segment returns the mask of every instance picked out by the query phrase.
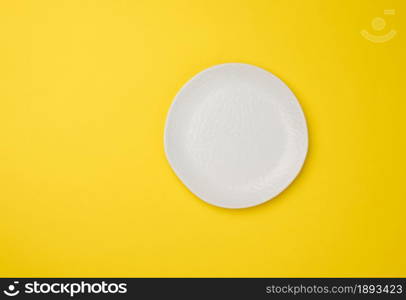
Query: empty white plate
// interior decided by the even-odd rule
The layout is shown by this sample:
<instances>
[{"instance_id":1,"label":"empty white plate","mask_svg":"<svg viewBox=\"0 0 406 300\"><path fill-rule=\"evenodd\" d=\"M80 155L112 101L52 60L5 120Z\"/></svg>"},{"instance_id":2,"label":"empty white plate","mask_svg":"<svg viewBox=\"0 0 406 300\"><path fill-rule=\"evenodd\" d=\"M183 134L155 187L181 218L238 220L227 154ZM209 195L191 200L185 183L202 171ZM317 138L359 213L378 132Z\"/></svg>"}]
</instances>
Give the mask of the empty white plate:
<instances>
[{"instance_id":1,"label":"empty white plate","mask_svg":"<svg viewBox=\"0 0 406 300\"><path fill-rule=\"evenodd\" d=\"M175 98L167 117L164 141L166 154L170 164L181 181L196 195L208 203L225 208L243 208L257 205L267 201L279 194L292 182L299 172L304 162L308 146L308 136L305 118L299 103L290 89L277 77L261 68L246 64L230 63L212 67L198 74L185 84Z\"/></svg>"}]
</instances>

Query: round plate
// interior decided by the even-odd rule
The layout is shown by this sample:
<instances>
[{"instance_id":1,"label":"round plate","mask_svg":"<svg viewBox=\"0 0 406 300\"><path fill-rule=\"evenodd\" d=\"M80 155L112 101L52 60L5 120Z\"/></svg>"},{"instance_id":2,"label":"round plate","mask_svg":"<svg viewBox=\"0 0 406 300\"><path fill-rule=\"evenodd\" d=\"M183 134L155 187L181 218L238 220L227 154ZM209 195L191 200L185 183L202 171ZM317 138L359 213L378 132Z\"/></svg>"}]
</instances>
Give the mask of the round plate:
<instances>
[{"instance_id":1,"label":"round plate","mask_svg":"<svg viewBox=\"0 0 406 300\"><path fill-rule=\"evenodd\" d=\"M308 147L308 136L305 118L299 103L289 88L277 77L261 68L246 64L230 63L212 67L198 74L185 84L175 98L167 116L164 140L166 156L174 171L184 184L197 196L208 203L225 208L243 208L257 205L271 199L280 193L292 182L299 172L304 162Z\"/></svg>"}]
</instances>

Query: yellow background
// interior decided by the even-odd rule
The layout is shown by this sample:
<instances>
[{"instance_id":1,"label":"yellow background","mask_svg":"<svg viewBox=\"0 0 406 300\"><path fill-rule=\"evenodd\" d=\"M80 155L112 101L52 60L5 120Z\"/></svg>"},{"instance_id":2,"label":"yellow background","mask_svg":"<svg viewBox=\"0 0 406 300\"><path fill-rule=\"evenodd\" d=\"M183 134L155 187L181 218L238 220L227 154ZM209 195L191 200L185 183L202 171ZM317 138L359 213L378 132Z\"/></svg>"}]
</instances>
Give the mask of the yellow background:
<instances>
[{"instance_id":1,"label":"yellow background","mask_svg":"<svg viewBox=\"0 0 406 300\"><path fill-rule=\"evenodd\" d=\"M195 1L51 0L0 2L0 276L336 276L406 276L405 112L405 1L363 1L201 0ZM163 131L167 111L176 93L189 78L208 67L225 62L246 62L265 68L283 79L297 95L308 119L310 144L309 154L301 175L285 192L270 202L250 209L230 210L210 206L190 193L175 176L165 158L163 148ZM383 44L372 43L359 35L362 28L379 35L393 28L398 32L395 38ZM388 24L381 33L371 27L372 18L382 16ZM396 16L384 16L383 9L396 9Z\"/></svg>"}]
</instances>

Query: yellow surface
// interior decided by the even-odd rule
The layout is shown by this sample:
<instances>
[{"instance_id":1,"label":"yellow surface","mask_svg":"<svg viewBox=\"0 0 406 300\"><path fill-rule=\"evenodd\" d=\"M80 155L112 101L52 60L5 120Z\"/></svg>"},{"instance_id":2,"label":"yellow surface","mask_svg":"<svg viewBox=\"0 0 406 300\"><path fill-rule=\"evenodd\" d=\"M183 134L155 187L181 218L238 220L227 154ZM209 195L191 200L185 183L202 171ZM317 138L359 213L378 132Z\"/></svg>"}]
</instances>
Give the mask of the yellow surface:
<instances>
[{"instance_id":1,"label":"yellow surface","mask_svg":"<svg viewBox=\"0 0 406 300\"><path fill-rule=\"evenodd\" d=\"M371 276L406 276L405 130L406 126L405 78L405 23L406 1L303 1L201 0L197 1L38 0L34 1L2 1L0 5L0 276ZM225 62L246 62L263 67L283 79L296 94L306 114L310 132L310 150L303 171L294 183L279 197L261 206L242 210L227 210L208 205L191 194L174 175L164 156L163 131L167 111L176 93L189 78L208 67ZM384 43L373 43L360 36L363 29L379 36L396 29L396 37ZM376 16L386 20L386 27L379 32L370 23ZM396 9L396 15L384 15L384 9Z\"/></svg>"}]
</instances>

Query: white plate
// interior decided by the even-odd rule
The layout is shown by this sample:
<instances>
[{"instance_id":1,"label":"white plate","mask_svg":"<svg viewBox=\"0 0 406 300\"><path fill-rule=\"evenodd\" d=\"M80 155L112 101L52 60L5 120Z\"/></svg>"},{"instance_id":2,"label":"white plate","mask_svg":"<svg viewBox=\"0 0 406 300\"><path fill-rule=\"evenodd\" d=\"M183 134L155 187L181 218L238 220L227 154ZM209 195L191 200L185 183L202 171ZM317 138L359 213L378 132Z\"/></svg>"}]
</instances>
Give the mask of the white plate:
<instances>
[{"instance_id":1,"label":"white plate","mask_svg":"<svg viewBox=\"0 0 406 300\"><path fill-rule=\"evenodd\" d=\"M299 103L289 88L277 77L261 68L246 64L230 63L212 67L198 74L185 84L175 98L167 117L164 140L166 156L174 171L184 184L196 195L208 203L225 208L243 208L257 205L267 201L279 194L292 182L299 172L304 162L308 147L308 136L305 118Z\"/></svg>"}]
</instances>

